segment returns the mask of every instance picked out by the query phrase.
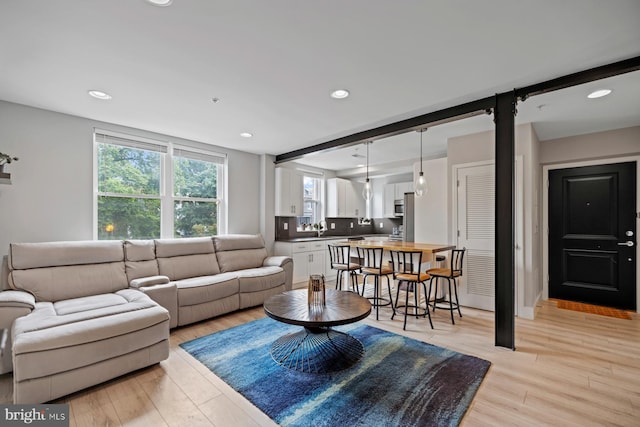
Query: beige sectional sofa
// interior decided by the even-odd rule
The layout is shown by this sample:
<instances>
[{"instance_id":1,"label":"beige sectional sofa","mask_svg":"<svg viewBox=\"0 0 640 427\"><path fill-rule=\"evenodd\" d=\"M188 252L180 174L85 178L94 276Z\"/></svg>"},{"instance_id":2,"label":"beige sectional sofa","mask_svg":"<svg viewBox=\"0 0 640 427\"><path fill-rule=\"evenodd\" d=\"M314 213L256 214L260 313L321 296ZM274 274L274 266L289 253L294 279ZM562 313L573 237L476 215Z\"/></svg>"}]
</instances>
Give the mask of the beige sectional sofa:
<instances>
[{"instance_id":1,"label":"beige sectional sofa","mask_svg":"<svg viewBox=\"0 0 640 427\"><path fill-rule=\"evenodd\" d=\"M115 241L90 241L11 244L7 264L8 289L0 293L0 327L9 330L3 349L4 371L13 368L14 403L39 403L48 401L164 360L169 356L169 329L206 319L242 308L258 305L271 295L291 289L293 265L289 257L269 257L261 235L226 235L203 238ZM11 353L12 363L5 361Z\"/></svg>"}]
</instances>

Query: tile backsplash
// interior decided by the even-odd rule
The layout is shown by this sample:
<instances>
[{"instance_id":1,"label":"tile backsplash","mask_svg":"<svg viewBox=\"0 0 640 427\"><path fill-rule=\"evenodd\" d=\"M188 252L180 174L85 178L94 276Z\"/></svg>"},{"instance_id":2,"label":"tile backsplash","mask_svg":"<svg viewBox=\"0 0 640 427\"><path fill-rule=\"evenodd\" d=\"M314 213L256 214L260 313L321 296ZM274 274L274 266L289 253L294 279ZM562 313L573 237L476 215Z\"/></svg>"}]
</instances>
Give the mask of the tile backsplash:
<instances>
[{"instance_id":1,"label":"tile backsplash","mask_svg":"<svg viewBox=\"0 0 640 427\"><path fill-rule=\"evenodd\" d=\"M322 234L323 237L340 236L346 236L370 234L379 234L386 235L391 234L393 228L402 225L402 218L377 218L371 219L371 223L367 224L358 224L358 218L325 218L328 229ZM291 217L275 216L275 222L276 232L275 234L276 240L288 240L297 238L312 237L317 236L317 231L297 231L297 217ZM287 228L285 231L285 223Z\"/></svg>"}]
</instances>

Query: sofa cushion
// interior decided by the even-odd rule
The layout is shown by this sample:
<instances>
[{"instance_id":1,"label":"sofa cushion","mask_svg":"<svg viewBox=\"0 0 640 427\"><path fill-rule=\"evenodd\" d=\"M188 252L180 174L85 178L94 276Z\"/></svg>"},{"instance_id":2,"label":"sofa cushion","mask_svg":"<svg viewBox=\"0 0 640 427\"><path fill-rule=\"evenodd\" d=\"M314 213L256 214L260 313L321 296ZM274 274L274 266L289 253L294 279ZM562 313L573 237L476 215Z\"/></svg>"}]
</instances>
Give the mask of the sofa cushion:
<instances>
[{"instance_id":1,"label":"sofa cushion","mask_svg":"<svg viewBox=\"0 0 640 427\"><path fill-rule=\"evenodd\" d=\"M159 271L158 262L154 259L155 260L143 261L125 261L126 274L127 278L130 284L133 280L159 275Z\"/></svg>"},{"instance_id":2,"label":"sofa cushion","mask_svg":"<svg viewBox=\"0 0 640 427\"><path fill-rule=\"evenodd\" d=\"M124 249L125 261L133 261L131 262L142 261L155 260L155 242L152 240L125 240L124 243Z\"/></svg>"},{"instance_id":3,"label":"sofa cushion","mask_svg":"<svg viewBox=\"0 0 640 427\"><path fill-rule=\"evenodd\" d=\"M172 280L180 280L194 277L214 275L220 273L215 255L213 254L202 254L186 256L181 256L169 258L158 258L159 274L169 277Z\"/></svg>"},{"instance_id":4,"label":"sofa cushion","mask_svg":"<svg viewBox=\"0 0 640 427\"><path fill-rule=\"evenodd\" d=\"M260 234L251 235L239 234L228 234L226 235L218 235L213 237L216 252L219 251L231 251L245 249L257 249L265 247L265 242Z\"/></svg>"},{"instance_id":5,"label":"sofa cushion","mask_svg":"<svg viewBox=\"0 0 640 427\"><path fill-rule=\"evenodd\" d=\"M62 242L28 243L11 243L9 250L9 266L11 270L74 265L117 262L124 261L123 241L64 241Z\"/></svg>"},{"instance_id":6,"label":"sofa cushion","mask_svg":"<svg viewBox=\"0 0 640 427\"><path fill-rule=\"evenodd\" d=\"M178 306L196 305L238 294L239 288L238 276L234 273L223 273L215 275L195 277L174 282L178 288Z\"/></svg>"},{"instance_id":7,"label":"sofa cushion","mask_svg":"<svg viewBox=\"0 0 640 427\"><path fill-rule=\"evenodd\" d=\"M260 267L262 268L257 268L241 270L236 272L238 276L240 293L257 292L278 287L284 285L285 281L285 273L283 269L279 267Z\"/></svg>"},{"instance_id":8,"label":"sofa cushion","mask_svg":"<svg viewBox=\"0 0 640 427\"><path fill-rule=\"evenodd\" d=\"M10 273L10 283L13 288L26 291L34 295L37 302L48 301L52 302L98 294L115 292L128 287L128 282L125 272L124 262L115 262L113 263L67 266L31 269L27 270L15 270Z\"/></svg>"},{"instance_id":9,"label":"sofa cushion","mask_svg":"<svg viewBox=\"0 0 640 427\"><path fill-rule=\"evenodd\" d=\"M112 294L97 295L53 303L47 302L37 303L33 313L15 320L12 331L14 360L21 360L20 368L14 372L18 381L30 378L36 378L76 368L120 355L125 348L129 351L145 347L168 337L169 323L169 313L145 295L137 290L125 289ZM130 334L145 330L154 331L144 338L145 334L139 335L134 342L128 342L126 347L119 348L112 343L124 340ZM94 347L94 351L73 351L77 346ZM58 353L65 357L54 357ZM115 340L108 346L108 340Z\"/></svg>"},{"instance_id":10,"label":"sofa cushion","mask_svg":"<svg viewBox=\"0 0 640 427\"><path fill-rule=\"evenodd\" d=\"M10 245L9 260L9 283L12 288L26 291L33 294L37 301L55 301L117 291L128 287L128 281L125 273L123 245L121 241L80 241L76 242L16 243Z\"/></svg>"},{"instance_id":11,"label":"sofa cushion","mask_svg":"<svg viewBox=\"0 0 640 427\"><path fill-rule=\"evenodd\" d=\"M214 249L212 238L186 238L184 239L164 239L156 240L156 253L159 271L159 274L167 276L172 280L180 280L193 277L214 275L220 272Z\"/></svg>"},{"instance_id":12,"label":"sofa cushion","mask_svg":"<svg viewBox=\"0 0 640 427\"><path fill-rule=\"evenodd\" d=\"M126 240L124 243L125 265L125 269L128 280L130 283L134 280L141 278L152 276L157 276L159 273L158 264L155 258L155 242L152 240Z\"/></svg>"},{"instance_id":13,"label":"sofa cushion","mask_svg":"<svg viewBox=\"0 0 640 427\"><path fill-rule=\"evenodd\" d=\"M155 239L156 251L156 256L159 258L165 258L197 254L207 254L214 253L214 247L212 239L209 237L199 237L195 238L169 239Z\"/></svg>"},{"instance_id":14,"label":"sofa cushion","mask_svg":"<svg viewBox=\"0 0 640 427\"><path fill-rule=\"evenodd\" d=\"M263 239L260 235L223 235L219 236L214 236L213 240L215 245L218 263L222 272L228 272L259 267L261 267L268 254Z\"/></svg>"}]
</instances>

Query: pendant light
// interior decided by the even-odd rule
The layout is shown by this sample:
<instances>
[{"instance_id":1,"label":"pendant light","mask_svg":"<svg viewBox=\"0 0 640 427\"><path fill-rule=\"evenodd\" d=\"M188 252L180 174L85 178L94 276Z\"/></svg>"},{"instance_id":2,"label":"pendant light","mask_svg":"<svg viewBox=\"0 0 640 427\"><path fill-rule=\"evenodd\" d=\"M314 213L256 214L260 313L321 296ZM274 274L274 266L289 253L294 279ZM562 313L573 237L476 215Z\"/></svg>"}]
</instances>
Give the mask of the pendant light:
<instances>
[{"instance_id":1,"label":"pendant light","mask_svg":"<svg viewBox=\"0 0 640 427\"><path fill-rule=\"evenodd\" d=\"M366 178L362 193L363 197L366 201L370 201L372 199L373 195L372 187L370 182L368 173L369 159L369 147L370 141L366 142L365 141L366 149Z\"/></svg>"},{"instance_id":2,"label":"pendant light","mask_svg":"<svg viewBox=\"0 0 640 427\"><path fill-rule=\"evenodd\" d=\"M428 188L426 179L423 172L423 165L422 142L422 135L427 129L427 128L417 131L420 132L420 170L419 175L415 182L414 189L415 196L420 197L424 194L428 192Z\"/></svg>"}]
</instances>

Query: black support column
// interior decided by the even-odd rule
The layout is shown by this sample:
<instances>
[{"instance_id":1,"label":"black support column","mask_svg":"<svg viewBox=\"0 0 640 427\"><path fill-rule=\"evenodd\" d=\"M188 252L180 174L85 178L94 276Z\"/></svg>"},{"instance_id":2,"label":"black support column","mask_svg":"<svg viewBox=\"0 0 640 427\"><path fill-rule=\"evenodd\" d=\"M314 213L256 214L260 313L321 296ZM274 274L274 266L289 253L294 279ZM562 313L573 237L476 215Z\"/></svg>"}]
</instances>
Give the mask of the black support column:
<instances>
[{"instance_id":1,"label":"black support column","mask_svg":"<svg viewBox=\"0 0 640 427\"><path fill-rule=\"evenodd\" d=\"M514 205L514 182L515 140L514 135L516 100L514 91L496 95L496 100L494 112L495 130L495 179L496 183L495 206L495 335L495 345L508 348L515 349L515 236Z\"/></svg>"}]
</instances>

